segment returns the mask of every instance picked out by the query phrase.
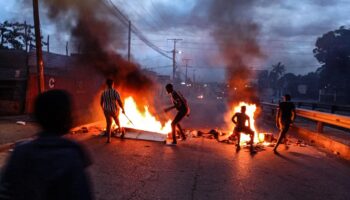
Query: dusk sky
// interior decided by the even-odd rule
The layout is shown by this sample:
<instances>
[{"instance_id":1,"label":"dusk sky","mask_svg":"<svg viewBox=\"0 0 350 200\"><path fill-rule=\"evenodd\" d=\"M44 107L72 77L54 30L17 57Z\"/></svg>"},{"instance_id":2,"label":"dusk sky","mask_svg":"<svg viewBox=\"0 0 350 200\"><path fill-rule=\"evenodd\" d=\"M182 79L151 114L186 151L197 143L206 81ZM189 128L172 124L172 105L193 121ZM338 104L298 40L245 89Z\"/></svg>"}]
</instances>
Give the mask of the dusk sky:
<instances>
[{"instance_id":1,"label":"dusk sky","mask_svg":"<svg viewBox=\"0 0 350 200\"><path fill-rule=\"evenodd\" d=\"M247 7L240 8L243 14L242 20L249 20L255 23L259 29L256 38L262 51L265 56L249 61L250 66L255 69L270 69L272 64L282 62L286 67L287 72L298 74L305 74L316 70L320 65L313 56L312 52L316 39L325 33L343 26L349 27L350 21L349 11L350 7L350 0L255 0L247 0ZM179 65L183 65L183 58L192 59L188 64L194 68L189 68L189 76L192 77L193 69L196 69L196 79L205 79L210 81L223 80L225 63L221 61L217 42L212 36L212 26L205 24L206 9L204 5L211 0L128 0L112 0L115 4L149 40L162 49L170 52L173 47L173 42L166 39L179 38L184 39L177 44L177 49L182 52L178 57L177 61ZM159 54L148 47L134 35L132 35L132 53L133 59L144 67L150 68L162 74L170 74L172 61ZM32 24L32 7L23 5L21 0L0 0L0 21L26 21ZM51 41L51 52L64 53L66 40L73 43L68 32L60 31L56 26L55 22L50 21L46 16L45 9L41 10L43 37L49 34ZM115 37L122 37L121 39L127 41L127 26ZM125 44L119 46L118 51L124 54L126 48ZM180 73L184 75L184 68L180 67ZM233 1L227 0L227 4L232 4ZM202 21L198 23L197 18Z\"/></svg>"}]
</instances>

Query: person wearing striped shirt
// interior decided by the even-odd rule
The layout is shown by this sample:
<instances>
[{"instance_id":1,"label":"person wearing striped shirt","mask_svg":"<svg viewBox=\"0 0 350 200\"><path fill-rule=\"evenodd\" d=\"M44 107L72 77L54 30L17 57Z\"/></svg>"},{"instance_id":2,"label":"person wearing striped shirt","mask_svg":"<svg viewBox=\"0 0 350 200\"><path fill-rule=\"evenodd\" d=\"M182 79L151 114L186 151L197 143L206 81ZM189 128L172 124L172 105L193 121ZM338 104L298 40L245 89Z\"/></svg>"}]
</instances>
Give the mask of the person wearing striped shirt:
<instances>
[{"instance_id":1,"label":"person wearing striped shirt","mask_svg":"<svg viewBox=\"0 0 350 200\"><path fill-rule=\"evenodd\" d=\"M111 130L112 120L114 119L115 124L117 125L119 129L122 133L121 138L125 137L124 136L124 130L123 132L118 118L119 110L121 107L123 113L125 113L122 101L121 100L119 93L113 88L114 82L112 79L106 79L107 89L105 89L101 95L100 104L104 112L105 117L106 119L106 123L107 143L110 143L111 139Z\"/></svg>"},{"instance_id":2,"label":"person wearing striped shirt","mask_svg":"<svg viewBox=\"0 0 350 200\"><path fill-rule=\"evenodd\" d=\"M185 98L183 97L181 93L174 90L172 84L168 84L167 83L166 88L167 93L171 95L171 98L174 105L163 110L166 112L167 112L175 108L179 111L178 112L171 124L172 128L172 133L173 141L171 144L171 145L175 145L177 144L175 131L176 133L176 126L179 130L180 134L182 138L182 140L186 140L186 137L180 125L180 121L187 115L188 117L190 113L190 109Z\"/></svg>"}]
</instances>

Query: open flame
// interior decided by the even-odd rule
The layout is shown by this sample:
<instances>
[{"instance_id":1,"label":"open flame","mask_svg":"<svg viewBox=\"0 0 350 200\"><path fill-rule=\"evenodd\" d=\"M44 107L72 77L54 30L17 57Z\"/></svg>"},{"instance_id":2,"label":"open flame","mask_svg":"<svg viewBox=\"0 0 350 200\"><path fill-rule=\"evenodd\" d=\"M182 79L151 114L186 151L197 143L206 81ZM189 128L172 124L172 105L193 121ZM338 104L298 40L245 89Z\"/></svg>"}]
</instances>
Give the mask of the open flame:
<instances>
[{"instance_id":1,"label":"open flame","mask_svg":"<svg viewBox=\"0 0 350 200\"><path fill-rule=\"evenodd\" d=\"M127 118L120 109L119 117L120 123L122 127L134 128L135 129L142 130L164 134L168 134L171 130L171 120L168 120L164 125L153 116L149 111L148 106L144 106L145 111L141 112L137 107L136 103L133 98L134 97L127 97L124 101L124 107L126 114L130 119L133 123L132 125Z\"/></svg>"},{"instance_id":2,"label":"open flame","mask_svg":"<svg viewBox=\"0 0 350 200\"><path fill-rule=\"evenodd\" d=\"M241 106L246 106L246 114L249 116L250 120L251 129L255 132L254 137L254 143L264 142L265 136L263 133L259 133L256 128L255 125L255 123L254 114L257 108L255 104L250 104L243 102L241 102L237 105L233 105L230 114L230 120L236 112L241 112ZM241 133L241 139L240 144L248 143L250 141L250 137L249 134ZM235 126L231 121L230 126L230 130L232 130L236 127Z\"/></svg>"}]
</instances>

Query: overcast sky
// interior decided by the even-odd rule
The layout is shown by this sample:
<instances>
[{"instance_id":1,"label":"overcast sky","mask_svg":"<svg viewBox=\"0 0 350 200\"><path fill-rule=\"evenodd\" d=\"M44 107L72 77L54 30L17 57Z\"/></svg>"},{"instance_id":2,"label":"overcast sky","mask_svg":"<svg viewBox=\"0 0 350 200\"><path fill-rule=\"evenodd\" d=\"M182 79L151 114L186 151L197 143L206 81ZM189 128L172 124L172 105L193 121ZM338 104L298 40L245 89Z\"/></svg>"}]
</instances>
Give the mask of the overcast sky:
<instances>
[{"instance_id":1,"label":"overcast sky","mask_svg":"<svg viewBox=\"0 0 350 200\"><path fill-rule=\"evenodd\" d=\"M298 74L304 74L316 70L319 65L312 53L316 39L323 34L344 25L349 27L350 21L350 0L257 0L247 12L251 12L251 18L259 27L259 32L257 39L266 58L254 60L250 65L255 69L269 69L271 65L281 61L286 66L287 72L292 72ZM191 58L189 65L200 68L189 68L188 74L192 77L193 69L197 71L197 79L203 79L214 80L222 78L224 73L223 65L214 58L220 55L215 40L210 36L210 31L202 26L193 26L193 15L202 15L201 10L194 9L199 2L206 1L194 0L112 0L127 16L138 29L155 44L166 51L171 51L174 44L166 39L173 38L179 38L184 39L176 45L182 53L178 55L178 63L183 64L182 58ZM132 54L135 60L145 67L152 68L162 74L170 74L172 61L155 52L133 35L132 46ZM26 21L32 24L32 8L22 6L21 0L0 0L0 21ZM41 12L43 35L50 34L52 52L65 53L65 41L70 38L68 33L63 33L55 28L55 25L46 18L44 13ZM127 40L127 28L125 28L125 40ZM185 69L181 68L181 72L183 75ZM231 0L227 0L228 5Z\"/></svg>"}]
</instances>

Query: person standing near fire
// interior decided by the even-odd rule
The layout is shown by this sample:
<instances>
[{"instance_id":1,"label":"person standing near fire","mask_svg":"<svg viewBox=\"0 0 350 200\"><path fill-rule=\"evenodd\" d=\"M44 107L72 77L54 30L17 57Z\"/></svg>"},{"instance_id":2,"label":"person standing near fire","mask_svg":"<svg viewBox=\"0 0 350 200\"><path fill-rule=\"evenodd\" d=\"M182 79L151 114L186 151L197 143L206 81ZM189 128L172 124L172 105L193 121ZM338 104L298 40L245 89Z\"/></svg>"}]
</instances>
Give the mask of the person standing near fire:
<instances>
[{"instance_id":1,"label":"person standing near fire","mask_svg":"<svg viewBox=\"0 0 350 200\"><path fill-rule=\"evenodd\" d=\"M104 112L104 113L106 121L107 144L111 142L111 131L112 119L114 119L115 124L116 124L121 132L121 138L124 138L124 132L120 124L118 116L119 112L119 107L121 108L123 113L125 114L125 111L119 94L118 91L113 88L115 82L111 79L107 79L106 81L107 89L103 91L101 95L100 102L100 104Z\"/></svg>"},{"instance_id":2,"label":"person standing near fire","mask_svg":"<svg viewBox=\"0 0 350 200\"><path fill-rule=\"evenodd\" d=\"M236 125L234 129L233 134L235 136L237 136L238 140L236 149L237 153L240 149L240 141L241 135L240 135L242 132L250 135L250 149L251 153L255 153L253 145L254 139L254 132L250 127L250 120L249 116L245 114L246 110L246 106L241 106L241 112L238 112L234 114L232 118L232 122Z\"/></svg>"},{"instance_id":3,"label":"person standing near fire","mask_svg":"<svg viewBox=\"0 0 350 200\"><path fill-rule=\"evenodd\" d=\"M181 127L180 122L186 115L189 116L190 110L190 109L185 98L184 98L180 92L174 90L172 84L167 84L165 88L166 88L167 93L171 95L171 98L174 105L163 110L167 112L175 108L179 111L178 112L171 124L172 130L172 134L173 142L169 145L175 145L177 144L176 137L176 126L179 130L180 134L182 138L182 140L186 140L186 137Z\"/></svg>"},{"instance_id":4,"label":"person standing near fire","mask_svg":"<svg viewBox=\"0 0 350 200\"><path fill-rule=\"evenodd\" d=\"M278 154L277 149L279 145L286 136L291 124L294 122L296 114L295 110L295 106L293 102L291 102L291 95L287 94L283 96L283 102L279 103L276 116L276 125L279 130L280 130L278 139L275 146L273 150L275 152L274 153ZM287 143L285 141L285 146L287 150L288 148Z\"/></svg>"}]
</instances>

